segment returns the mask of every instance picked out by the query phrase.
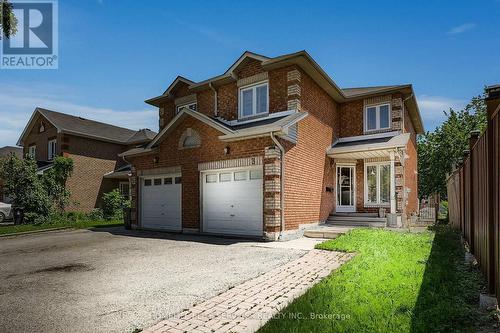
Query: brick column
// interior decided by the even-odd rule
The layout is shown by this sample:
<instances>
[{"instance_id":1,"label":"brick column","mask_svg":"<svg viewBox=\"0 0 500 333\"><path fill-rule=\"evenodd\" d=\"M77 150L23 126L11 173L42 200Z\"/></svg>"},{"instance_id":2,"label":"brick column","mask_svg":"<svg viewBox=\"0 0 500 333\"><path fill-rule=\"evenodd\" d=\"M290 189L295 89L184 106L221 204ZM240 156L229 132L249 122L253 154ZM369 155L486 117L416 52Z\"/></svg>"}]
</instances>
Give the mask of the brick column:
<instances>
[{"instance_id":1,"label":"brick column","mask_svg":"<svg viewBox=\"0 0 500 333\"><path fill-rule=\"evenodd\" d=\"M277 147L265 147L264 166L264 224L265 238L269 240L278 240L281 223L281 152Z\"/></svg>"},{"instance_id":2,"label":"brick column","mask_svg":"<svg viewBox=\"0 0 500 333\"><path fill-rule=\"evenodd\" d=\"M301 73L297 68L287 72L287 110L296 110L301 111L301 99L300 101L301 93Z\"/></svg>"}]
</instances>

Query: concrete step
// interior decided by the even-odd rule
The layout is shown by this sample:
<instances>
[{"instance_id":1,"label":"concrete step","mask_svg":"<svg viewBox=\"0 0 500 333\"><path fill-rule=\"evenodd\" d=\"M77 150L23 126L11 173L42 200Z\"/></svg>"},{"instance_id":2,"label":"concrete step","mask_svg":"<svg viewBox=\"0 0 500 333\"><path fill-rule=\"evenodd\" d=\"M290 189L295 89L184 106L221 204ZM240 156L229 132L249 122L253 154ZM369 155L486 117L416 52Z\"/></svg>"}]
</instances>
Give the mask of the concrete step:
<instances>
[{"instance_id":1,"label":"concrete step","mask_svg":"<svg viewBox=\"0 0 500 333\"><path fill-rule=\"evenodd\" d=\"M340 234L336 232L332 231L324 230L308 230L304 232L304 236L310 238L317 238L330 239L334 239L340 236Z\"/></svg>"},{"instance_id":2,"label":"concrete step","mask_svg":"<svg viewBox=\"0 0 500 333\"><path fill-rule=\"evenodd\" d=\"M375 227L382 228L386 227L386 222L384 218L384 221L377 221L355 220L328 220L325 224L332 226L343 226L362 227Z\"/></svg>"},{"instance_id":3,"label":"concrete step","mask_svg":"<svg viewBox=\"0 0 500 333\"><path fill-rule=\"evenodd\" d=\"M349 221L370 222L382 222L384 223L388 220L385 218L373 217L353 216L346 216L330 215L328 219L328 221Z\"/></svg>"},{"instance_id":4,"label":"concrete step","mask_svg":"<svg viewBox=\"0 0 500 333\"><path fill-rule=\"evenodd\" d=\"M347 232L353 229L352 227L344 226L323 225L319 227L319 228L307 230L304 232L304 236L310 238L315 238L334 239Z\"/></svg>"},{"instance_id":5,"label":"concrete step","mask_svg":"<svg viewBox=\"0 0 500 333\"><path fill-rule=\"evenodd\" d=\"M347 212L341 213L343 212L339 212L329 215L331 216L335 216L350 217L354 217L352 216L359 217L373 217L378 218L378 213L355 213L357 212L351 213Z\"/></svg>"}]
</instances>

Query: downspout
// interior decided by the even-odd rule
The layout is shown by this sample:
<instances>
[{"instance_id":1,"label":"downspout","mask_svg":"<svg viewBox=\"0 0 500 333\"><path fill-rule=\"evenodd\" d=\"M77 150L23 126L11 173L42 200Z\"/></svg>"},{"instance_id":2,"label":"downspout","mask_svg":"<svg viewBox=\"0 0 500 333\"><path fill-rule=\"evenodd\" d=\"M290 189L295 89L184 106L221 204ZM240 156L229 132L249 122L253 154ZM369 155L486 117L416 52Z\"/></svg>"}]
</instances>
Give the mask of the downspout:
<instances>
[{"instance_id":1,"label":"downspout","mask_svg":"<svg viewBox=\"0 0 500 333\"><path fill-rule=\"evenodd\" d=\"M272 140L279 149L281 153L281 157L280 180L280 211L281 209L280 218L280 234L278 239L282 239L283 237L283 233L285 229L284 221L284 187L285 181L284 183L285 156L285 152L284 148L277 139L272 131L270 135Z\"/></svg>"},{"instance_id":2,"label":"downspout","mask_svg":"<svg viewBox=\"0 0 500 333\"><path fill-rule=\"evenodd\" d=\"M217 91L213 86L211 81L209 84L209 86L214 93L214 114L216 118L218 115L218 96Z\"/></svg>"}]
</instances>

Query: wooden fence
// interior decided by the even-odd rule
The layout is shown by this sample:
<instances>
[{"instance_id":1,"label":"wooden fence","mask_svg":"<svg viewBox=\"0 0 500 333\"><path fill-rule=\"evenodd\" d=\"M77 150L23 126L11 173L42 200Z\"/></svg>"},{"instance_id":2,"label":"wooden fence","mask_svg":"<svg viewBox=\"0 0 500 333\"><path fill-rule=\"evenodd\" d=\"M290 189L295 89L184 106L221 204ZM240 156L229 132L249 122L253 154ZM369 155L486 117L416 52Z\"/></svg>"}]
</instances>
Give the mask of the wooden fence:
<instances>
[{"instance_id":1,"label":"wooden fence","mask_svg":"<svg viewBox=\"0 0 500 333\"><path fill-rule=\"evenodd\" d=\"M496 294L500 302L500 114L500 96L498 96L499 103L488 103L488 128L480 138L478 133L472 133L470 141L470 150L465 154L463 163L449 176L447 184L449 208L449 221L452 226L460 230L467 241L472 252L478 260L482 272L487 280L490 292Z\"/></svg>"}]
</instances>

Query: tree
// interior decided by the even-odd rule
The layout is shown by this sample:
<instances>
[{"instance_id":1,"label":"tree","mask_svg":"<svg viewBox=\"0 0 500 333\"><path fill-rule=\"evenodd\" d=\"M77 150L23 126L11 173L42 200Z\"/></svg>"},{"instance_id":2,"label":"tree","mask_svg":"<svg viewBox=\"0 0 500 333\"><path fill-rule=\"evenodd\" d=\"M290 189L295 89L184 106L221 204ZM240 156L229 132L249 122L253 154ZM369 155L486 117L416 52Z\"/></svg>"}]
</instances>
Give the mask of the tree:
<instances>
[{"instance_id":1,"label":"tree","mask_svg":"<svg viewBox=\"0 0 500 333\"><path fill-rule=\"evenodd\" d=\"M0 29L1 27L0 40L3 34L4 38L9 38L17 32L17 19L14 14L13 9L13 5L7 0L0 0Z\"/></svg>"},{"instance_id":2,"label":"tree","mask_svg":"<svg viewBox=\"0 0 500 333\"><path fill-rule=\"evenodd\" d=\"M44 218L48 217L51 211L52 207L50 199L41 180L37 174L37 164L32 158L20 159L12 154L10 156L0 161L0 176L4 181L5 194L9 196L15 206L23 206L27 222L36 222Z\"/></svg>"},{"instance_id":3,"label":"tree","mask_svg":"<svg viewBox=\"0 0 500 333\"><path fill-rule=\"evenodd\" d=\"M59 212L59 213L63 213L66 206L69 201L70 191L66 187L67 179L71 176L73 169L73 160L70 158L59 156L53 160L53 167L45 172L41 178L48 196L55 205Z\"/></svg>"},{"instance_id":4,"label":"tree","mask_svg":"<svg viewBox=\"0 0 500 333\"><path fill-rule=\"evenodd\" d=\"M10 156L0 161L0 176L4 181L5 192L12 200L14 206L20 206L24 208L27 223L42 221L47 218L54 210L54 205L61 214L70 198L70 193L66 188L66 183L73 170L73 162L70 158L60 157L55 157L53 167L41 175L37 175L37 164L32 158L20 159L12 154Z\"/></svg>"},{"instance_id":5,"label":"tree","mask_svg":"<svg viewBox=\"0 0 500 333\"><path fill-rule=\"evenodd\" d=\"M462 110L456 111L450 108L448 112L444 111L447 118L442 125L438 127L432 132L428 132L419 137L417 144L418 154L419 184L419 194L424 197L438 191L444 199L446 195L446 177L460 161L463 156L464 150L469 149L469 142L470 132L474 130L485 131L487 124L487 117L486 106L484 102L485 95L473 97L470 103Z\"/></svg>"}]
</instances>

